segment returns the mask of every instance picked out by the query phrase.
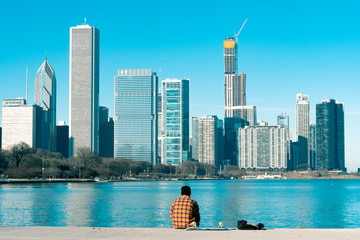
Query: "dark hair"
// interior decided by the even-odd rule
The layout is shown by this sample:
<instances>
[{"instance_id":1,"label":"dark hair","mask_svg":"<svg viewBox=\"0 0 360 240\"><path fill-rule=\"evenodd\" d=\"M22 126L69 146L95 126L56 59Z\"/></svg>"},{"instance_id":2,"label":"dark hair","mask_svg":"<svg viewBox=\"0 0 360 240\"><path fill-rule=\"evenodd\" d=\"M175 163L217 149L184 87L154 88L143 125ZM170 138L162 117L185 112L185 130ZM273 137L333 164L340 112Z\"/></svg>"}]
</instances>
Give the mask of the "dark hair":
<instances>
[{"instance_id":1,"label":"dark hair","mask_svg":"<svg viewBox=\"0 0 360 240\"><path fill-rule=\"evenodd\" d=\"M191 188L188 186L183 186L181 189L181 193L182 195L186 195L190 196L191 194Z\"/></svg>"}]
</instances>

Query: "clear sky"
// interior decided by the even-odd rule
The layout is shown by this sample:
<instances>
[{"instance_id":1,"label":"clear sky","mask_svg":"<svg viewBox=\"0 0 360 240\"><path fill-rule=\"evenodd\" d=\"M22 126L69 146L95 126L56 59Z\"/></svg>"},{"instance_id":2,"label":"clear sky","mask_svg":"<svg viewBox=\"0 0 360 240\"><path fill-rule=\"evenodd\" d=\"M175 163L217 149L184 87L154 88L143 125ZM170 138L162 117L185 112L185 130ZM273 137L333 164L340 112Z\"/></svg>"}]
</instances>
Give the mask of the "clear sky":
<instances>
[{"instance_id":1,"label":"clear sky","mask_svg":"<svg viewBox=\"0 0 360 240\"><path fill-rule=\"evenodd\" d=\"M246 18L247 22L239 37L239 70L247 73L247 105L257 105L258 120L265 120L275 125L277 115L284 112L289 114L294 138L295 136L295 112L296 94L301 92L310 96L312 123L316 123L315 106L323 99L333 98L345 105L345 125L346 167L353 172L360 166L360 149L359 145L360 127L360 98L358 93L360 88L360 1L315 1L311 0L293 1L246 1L240 0L216 1L169 1L165 0L141 1L66 1L0 1L0 99L25 97L26 64L29 68L29 103L33 104L34 94L34 81L37 69L41 66L47 52L48 60L54 69L57 77L57 120L65 120L68 124L69 98L69 28L84 23L84 17L89 24L100 29L100 104L109 108L113 117L113 84L117 69L150 68L157 72L161 78L190 78L190 100L191 116L216 115L223 118L224 106L223 40L238 31Z\"/></svg>"}]
</instances>

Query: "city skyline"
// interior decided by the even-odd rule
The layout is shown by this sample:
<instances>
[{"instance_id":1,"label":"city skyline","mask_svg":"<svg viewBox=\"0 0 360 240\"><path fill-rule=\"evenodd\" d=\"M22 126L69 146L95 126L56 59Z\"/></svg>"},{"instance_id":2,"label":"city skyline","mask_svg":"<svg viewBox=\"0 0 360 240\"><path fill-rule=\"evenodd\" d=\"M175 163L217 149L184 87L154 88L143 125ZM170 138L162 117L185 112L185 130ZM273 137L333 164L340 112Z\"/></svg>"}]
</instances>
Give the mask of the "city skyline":
<instances>
[{"instance_id":1,"label":"city skyline","mask_svg":"<svg viewBox=\"0 0 360 240\"><path fill-rule=\"evenodd\" d=\"M0 56L1 87L0 94L1 99L25 97L25 68L29 64L29 104L33 103L33 87L31 83L34 79L39 62L42 62L45 51L56 72L58 83L58 96L57 121L64 120L69 124L68 107L68 75L69 27L82 23L85 16L89 23L101 30L100 60L100 105L108 107L111 117L114 113L113 98L113 77L118 69L135 68L151 68L159 74L159 79L188 77L192 79L190 95L190 116L216 115L222 119L224 112L222 42L227 37L238 31L245 18L249 19L239 37L239 71L244 71L247 75L247 104L257 106L258 120L265 120L272 124L276 124L276 116L283 112L290 116L290 124L294 134L296 94L301 92L310 96L311 123L315 123L315 105L328 98L333 98L345 104L345 160L347 167L354 171L359 165L359 151L356 146L357 137L360 133L357 123L360 118L360 105L356 90L359 85L359 48L360 34L356 27L360 21L355 10L360 7L360 2L348 1L340 5L331 3L310 5L310 1L291 5L285 2L274 4L262 2L261 6L243 2L235 3L230 19L221 19L228 14L222 4L210 6L206 13L200 11L200 4L195 2L191 9L186 1L182 5L176 6L164 2L152 5L143 1L144 6L140 8L139 16L157 7L161 13L145 24L143 16L130 25L123 21L132 13L133 3L123 3L128 10L120 20L110 16L113 10L108 7L98 5L81 9L81 4L76 3L73 8L79 10L69 13L65 20L56 13L45 23L40 20L45 16L35 16L27 13L29 5L25 3L18 8L12 3L3 3L5 9L10 9L0 16L0 23L7 38L1 39L0 45L7 47L1 49ZM163 19L180 10L184 11L190 18L180 20L172 18L166 23ZM18 35L11 30L15 27L23 29L27 38L19 40ZM43 33L35 32L40 22L49 28ZM56 5L59 13L67 7L66 1L64 5ZM105 11L107 16L96 17L98 12ZM199 10L206 21L195 15ZM113 35L114 26L121 35ZM56 39L44 38L42 34L46 34ZM169 56L175 56L169 62ZM24 18L28 20L24 26ZM188 28L195 22L195 26Z\"/></svg>"}]
</instances>

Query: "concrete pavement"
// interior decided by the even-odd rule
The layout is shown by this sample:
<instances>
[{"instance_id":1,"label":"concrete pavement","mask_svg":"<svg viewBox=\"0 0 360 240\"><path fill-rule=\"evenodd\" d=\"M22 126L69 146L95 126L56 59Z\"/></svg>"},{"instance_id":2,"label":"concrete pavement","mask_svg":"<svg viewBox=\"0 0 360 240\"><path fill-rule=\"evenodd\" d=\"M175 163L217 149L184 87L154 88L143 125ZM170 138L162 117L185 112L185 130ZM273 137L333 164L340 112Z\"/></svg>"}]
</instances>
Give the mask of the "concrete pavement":
<instances>
[{"instance_id":1,"label":"concrete pavement","mask_svg":"<svg viewBox=\"0 0 360 240\"><path fill-rule=\"evenodd\" d=\"M327 240L331 239L342 240L356 240L360 239L360 229L269 229L260 231L246 230L214 231L190 231L178 230L167 228L102 228L80 227L0 227L0 240L47 240L51 239L58 240L71 240L75 239L80 240L85 240L94 239L99 240L112 239L116 240L120 239L133 240L191 240L200 239L213 240L222 239L230 240L234 239L249 240L262 240L266 239L273 240Z\"/></svg>"}]
</instances>

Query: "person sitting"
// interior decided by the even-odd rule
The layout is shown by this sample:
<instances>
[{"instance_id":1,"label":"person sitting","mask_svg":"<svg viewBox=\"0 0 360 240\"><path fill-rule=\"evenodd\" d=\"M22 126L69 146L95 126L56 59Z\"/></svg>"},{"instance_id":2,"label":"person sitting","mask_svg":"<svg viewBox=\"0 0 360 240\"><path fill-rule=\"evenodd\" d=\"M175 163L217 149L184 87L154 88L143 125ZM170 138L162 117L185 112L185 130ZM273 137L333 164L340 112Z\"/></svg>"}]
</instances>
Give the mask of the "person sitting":
<instances>
[{"instance_id":1,"label":"person sitting","mask_svg":"<svg viewBox=\"0 0 360 240\"><path fill-rule=\"evenodd\" d=\"M172 203L170 211L170 219L172 220L172 224L173 228L178 229L182 229L191 227L195 226L199 227L200 223L200 216L198 203L190 198L191 192L191 188L188 186L184 186L181 188L181 192L182 196L174 200Z\"/></svg>"}]
</instances>

